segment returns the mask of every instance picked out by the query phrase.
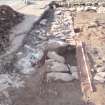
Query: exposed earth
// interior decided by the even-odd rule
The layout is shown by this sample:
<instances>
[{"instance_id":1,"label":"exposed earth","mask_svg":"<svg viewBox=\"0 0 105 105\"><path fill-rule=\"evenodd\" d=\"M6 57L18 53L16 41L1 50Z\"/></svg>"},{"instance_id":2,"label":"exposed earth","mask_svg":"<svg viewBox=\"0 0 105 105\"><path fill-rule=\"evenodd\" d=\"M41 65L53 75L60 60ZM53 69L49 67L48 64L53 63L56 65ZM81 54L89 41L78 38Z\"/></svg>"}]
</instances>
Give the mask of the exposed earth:
<instances>
[{"instance_id":1,"label":"exposed earth","mask_svg":"<svg viewBox=\"0 0 105 105\"><path fill-rule=\"evenodd\" d=\"M77 37L87 44L88 47L87 48L88 52L90 56L91 67L94 69L92 71L93 75L97 75L97 71L99 74L99 72L104 73L104 69L102 72L100 68L100 71L98 71L99 68L103 66L104 68L104 58L105 54L104 52L105 48L104 44L105 44L104 34L104 30L105 14L98 14L95 12L80 12L82 13L77 13L74 19L74 27L78 27L80 28L80 32L77 36ZM104 91L105 89L104 84L100 84L99 86L95 80L94 83L96 88L96 92L90 95L89 97L90 101L92 97L92 101L96 104L94 105L103 105L105 104L104 99L105 99L105 95ZM100 80L97 76L99 82L102 83L103 83L101 78ZM100 65L100 67L97 66ZM96 79L95 76L94 79Z\"/></svg>"}]
</instances>

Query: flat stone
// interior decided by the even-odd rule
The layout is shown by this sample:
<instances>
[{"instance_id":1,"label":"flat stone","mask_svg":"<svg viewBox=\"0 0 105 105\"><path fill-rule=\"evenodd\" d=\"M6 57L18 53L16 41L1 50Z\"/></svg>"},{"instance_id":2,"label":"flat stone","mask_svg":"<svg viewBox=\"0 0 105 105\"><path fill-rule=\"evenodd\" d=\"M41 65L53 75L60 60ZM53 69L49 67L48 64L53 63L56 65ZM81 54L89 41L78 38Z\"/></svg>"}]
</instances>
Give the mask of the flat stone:
<instances>
[{"instance_id":1,"label":"flat stone","mask_svg":"<svg viewBox=\"0 0 105 105\"><path fill-rule=\"evenodd\" d=\"M84 10L84 7L77 7L76 10L78 12L80 12Z\"/></svg>"},{"instance_id":2,"label":"flat stone","mask_svg":"<svg viewBox=\"0 0 105 105\"><path fill-rule=\"evenodd\" d=\"M35 30L35 33L38 33L36 34L40 33L40 30ZM34 32L33 31L33 33L34 33Z\"/></svg>"},{"instance_id":3,"label":"flat stone","mask_svg":"<svg viewBox=\"0 0 105 105\"><path fill-rule=\"evenodd\" d=\"M101 59L96 59L95 62L96 66L95 64L95 67L102 67L103 63L103 60Z\"/></svg>"},{"instance_id":4,"label":"flat stone","mask_svg":"<svg viewBox=\"0 0 105 105\"><path fill-rule=\"evenodd\" d=\"M16 52L17 59L21 59L23 56L24 55L23 52L18 52L17 54Z\"/></svg>"},{"instance_id":5,"label":"flat stone","mask_svg":"<svg viewBox=\"0 0 105 105\"><path fill-rule=\"evenodd\" d=\"M96 70L97 72L101 72L105 71L105 67L103 66L99 67L97 67Z\"/></svg>"},{"instance_id":6,"label":"flat stone","mask_svg":"<svg viewBox=\"0 0 105 105\"><path fill-rule=\"evenodd\" d=\"M21 69L26 69L32 67L32 65L36 65L36 64L40 63L44 56L44 53L42 49L34 49L31 47L27 45L24 46L25 51L24 54L25 56L17 61L16 66L16 68L20 69L23 70Z\"/></svg>"},{"instance_id":7,"label":"flat stone","mask_svg":"<svg viewBox=\"0 0 105 105\"><path fill-rule=\"evenodd\" d=\"M55 52L53 51L49 51L47 55L49 59L55 59L53 60L57 61L61 63L65 63L65 61L64 57L59 55Z\"/></svg>"},{"instance_id":8,"label":"flat stone","mask_svg":"<svg viewBox=\"0 0 105 105\"><path fill-rule=\"evenodd\" d=\"M55 12L56 15L60 15L62 11L60 10Z\"/></svg>"},{"instance_id":9,"label":"flat stone","mask_svg":"<svg viewBox=\"0 0 105 105\"><path fill-rule=\"evenodd\" d=\"M105 13L105 7L101 7L103 6L99 7L97 10L97 13Z\"/></svg>"},{"instance_id":10,"label":"flat stone","mask_svg":"<svg viewBox=\"0 0 105 105\"><path fill-rule=\"evenodd\" d=\"M45 37L41 35L39 35L38 38L42 40L47 40L47 37Z\"/></svg>"},{"instance_id":11,"label":"flat stone","mask_svg":"<svg viewBox=\"0 0 105 105\"><path fill-rule=\"evenodd\" d=\"M46 25L47 23L47 19L44 19L40 21L41 26L42 25Z\"/></svg>"},{"instance_id":12,"label":"flat stone","mask_svg":"<svg viewBox=\"0 0 105 105\"><path fill-rule=\"evenodd\" d=\"M65 72L69 71L67 66L65 64L57 62L52 62L52 65L50 71L55 72Z\"/></svg>"},{"instance_id":13,"label":"flat stone","mask_svg":"<svg viewBox=\"0 0 105 105\"><path fill-rule=\"evenodd\" d=\"M32 67L30 68L26 68L21 70L21 73L26 74L33 74L31 73L36 72L36 69Z\"/></svg>"},{"instance_id":14,"label":"flat stone","mask_svg":"<svg viewBox=\"0 0 105 105\"><path fill-rule=\"evenodd\" d=\"M73 73L77 72L77 66L70 66L70 70L72 74Z\"/></svg>"},{"instance_id":15,"label":"flat stone","mask_svg":"<svg viewBox=\"0 0 105 105\"><path fill-rule=\"evenodd\" d=\"M98 81L102 83L104 83L105 81L105 79L102 77L96 74L94 78L94 80Z\"/></svg>"},{"instance_id":16,"label":"flat stone","mask_svg":"<svg viewBox=\"0 0 105 105\"><path fill-rule=\"evenodd\" d=\"M97 7L93 6L92 5L91 9L96 10L97 10Z\"/></svg>"},{"instance_id":17,"label":"flat stone","mask_svg":"<svg viewBox=\"0 0 105 105\"><path fill-rule=\"evenodd\" d=\"M17 62L18 63L14 66L18 69L21 70L26 68L30 68L32 66L30 61L28 60L30 59L22 58Z\"/></svg>"},{"instance_id":18,"label":"flat stone","mask_svg":"<svg viewBox=\"0 0 105 105\"><path fill-rule=\"evenodd\" d=\"M54 62L56 61L53 59L49 59L45 60L45 62L46 64L51 66L53 61Z\"/></svg>"},{"instance_id":19,"label":"flat stone","mask_svg":"<svg viewBox=\"0 0 105 105\"><path fill-rule=\"evenodd\" d=\"M100 72L95 75L97 75L103 78L105 78L105 72Z\"/></svg>"},{"instance_id":20,"label":"flat stone","mask_svg":"<svg viewBox=\"0 0 105 105\"><path fill-rule=\"evenodd\" d=\"M54 50L61 47L66 47L68 44L62 41L56 40L49 40L48 45L48 50Z\"/></svg>"},{"instance_id":21,"label":"flat stone","mask_svg":"<svg viewBox=\"0 0 105 105\"><path fill-rule=\"evenodd\" d=\"M89 7L85 8L85 11L92 11L96 12L97 11L97 7L91 6L87 6Z\"/></svg>"},{"instance_id":22,"label":"flat stone","mask_svg":"<svg viewBox=\"0 0 105 105\"><path fill-rule=\"evenodd\" d=\"M88 11L91 7L92 6L85 6L84 11Z\"/></svg>"},{"instance_id":23,"label":"flat stone","mask_svg":"<svg viewBox=\"0 0 105 105\"><path fill-rule=\"evenodd\" d=\"M76 8L72 7L73 8L68 9L73 12L76 11Z\"/></svg>"},{"instance_id":24,"label":"flat stone","mask_svg":"<svg viewBox=\"0 0 105 105\"><path fill-rule=\"evenodd\" d=\"M72 75L77 81L79 79L78 72L73 72Z\"/></svg>"},{"instance_id":25,"label":"flat stone","mask_svg":"<svg viewBox=\"0 0 105 105\"><path fill-rule=\"evenodd\" d=\"M74 80L74 78L71 74L65 73L60 73L50 72L52 73L47 73L47 81L55 81L60 80L66 82L68 82Z\"/></svg>"},{"instance_id":26,"label":"flat stone","mask_svg":"<svg viewBox=\"0 0 105 105\"><path fill-rule=\"evenodd\" d=\"M98 26L96 22L91 22L88 27L89 28L93 28Z\"/></svg>"}]
</instances>

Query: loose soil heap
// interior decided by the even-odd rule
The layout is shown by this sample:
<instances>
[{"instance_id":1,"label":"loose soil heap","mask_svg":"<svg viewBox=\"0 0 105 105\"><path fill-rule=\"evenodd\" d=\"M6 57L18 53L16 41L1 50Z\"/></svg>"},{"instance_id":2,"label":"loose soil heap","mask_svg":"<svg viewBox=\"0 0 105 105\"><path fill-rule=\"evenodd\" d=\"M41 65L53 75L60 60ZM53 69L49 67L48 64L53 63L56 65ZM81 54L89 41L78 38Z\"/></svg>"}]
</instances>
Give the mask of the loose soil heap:
<instances>
[{"instance_id":1,"label":"loose soil heap","mask_svg":"<svg viewBox=\"0 0 105 105\"><path fill-rule=\"evenodd\" d=\"M4 5L0 6L0 55L2 51L3 53L9 45L9 33L11 28L22 21L23 17L23 15L18 13L19 12L14 11L13 9L8 6Z\"/></svg>"}]
</instances>

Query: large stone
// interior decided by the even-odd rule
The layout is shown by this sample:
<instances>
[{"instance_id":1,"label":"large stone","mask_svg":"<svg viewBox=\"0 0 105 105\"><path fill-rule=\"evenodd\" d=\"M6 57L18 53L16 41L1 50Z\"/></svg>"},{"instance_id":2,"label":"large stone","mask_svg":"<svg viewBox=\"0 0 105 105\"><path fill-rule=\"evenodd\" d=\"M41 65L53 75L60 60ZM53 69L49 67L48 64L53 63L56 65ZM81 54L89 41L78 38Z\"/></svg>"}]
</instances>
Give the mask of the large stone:
<instances>
[{"instance_id":1,"label":"large stone","mask_svg":"<svg viewBox=\"0 0 105 105\"><path fill-rule=\"evenodd\" d=\"M95 75L102 77L103 78L105 78L105 72L100 72Z\"/></svg>"},{"instance_id":2,"label":"large stone","mask_svg":"<svg viewBox=\"0 0 105 105\"><path fill-rule=\"evenodd\" d=\"M101 7L103 6L99 7L97 10L97 13L105 13L105 7Z\"/></svg>"},{"instance_id":3,"label":"large stone","mask_svg":"<svg viewBox=\"0 0 105 105\"><path fill-rule=\"evenodd\" d=\"M87 6L85 9L85 11L91 11L96 12L97 8L98 7L91 6Z\"/></svg>"},{"instance_id":4,"label":"large stone","mask_svg":"<svg viewBox=\"0 0 105 105\"><path fill-rule=\"evenodd\" d=\"M61 15L62 11L60 10L59 10L54 13L57 15Z\"/></svg>"},{"instance_id":5,"label":"large stone","mask_svg":"<svg viewBox=\"0 0 105 105\"><path fill-rule=\"evenodd\" d=\"M36 69L32 67L28 68L25 68L20 71L22 74L33 74L31 73L36 72Z\"/></svg>"},{"instance_id":6,"label":"large stone","mask_svg":"<svg viewBox=\"0 0 105 105\"><path fill-rule=\"evenodd\" d=\"M95 60L95 62L97 65L98 66L102 66L103 64L103 60L98 58L98 59Z\"/></svg>"},{"instance_id":7,"label":"large stone","mask_svg":"<svg viewBox=\"0 0 105 105\"><path fill-rule=\"evenodd\" d=\"M91 11L96 12L97 11L97 7L91 6L86 6L84 10L87 11Z\"/></svg>"},{"instance_id":8,"label":"large stone","mask_svg":"<svg viewBox=\"0 0 105 105\"><path fill-rule=\"evenodd\" d=\"M75 7L71 7L73 8L68 9L72 12L76 11L76 8Z\"/></svg>"},{"instance_id":9,"label":"large stone","mask_svg":"<svg viewBox=\"0 0 105 105\"><path fill-rule=\"evenodd\" d=\"M32 66L30 61L28 60L30 59L23 58L19 60L15 66L16 68L20 70L24 69L29 68Z\"/></svg>"},{"instance_id":10,"label":"large stone","mask_svg":"<svg viewBox=\"0 0 105 105\"><path fill-rule=\"evenodd\" d=\"M77 7L76 10L78 12L80 12L84 10L84 9L83 5L82 7Z\"/></svg>"},{"instance_id":11,"label":"large stone","mask_svg":"<svg viewBox=\"0 0 105 105\"><path fill-rule=\"evenodd\" d=\"M96 22L91 22L88 27L89 28L93 28L98 26Z\"/></svg>"},{"instance_id":12,"label":"large stone","mask_svg":"<svg viewBox=\"0 0 105 105\"><path fill-rule=\"evenodd\" d=\"M34 49L27 45L25 45L25 49L27 49L23 52L25 52L24 55L26 55L22 58L21 58L17 61L16 65L15 65L17 69L22 70L28 69L32 67L32 65L36 65L40 64L43 60L44 56L44 52L42 50L38 49ZM31 70L30 69L30 71L31 71Z\"/></svg>"},{"instance_id":13,"label":"large stone","mask_svg":"<svg viewBox=\"0 0 105 105\"><path fill-rule=\"evenodd\" d=\"M65 64L57 62L52 62L52 65L50 71L57 72L65 72L69 71L67 66Z\"/></svg>"},{"instance_id":14,"label":"large stone","mask_svg":"<svg viewBox=\"0 0 105 105\"><path fill-rule=\"evenodd\" d=\"M102 77L96 74L94 78L94 80L98 81L99 82L104 83L105 82L105 78Z\"/></svg>"},{"instance_id":15,"label":"large stone","mask_svg":"<svg viewBox=\"0 0 105 105\"><path fill-rule=\"evenodd\" d=\"M14 73L14 74L11 75L7 74L0 74L0 92L5 90L6 89L10 87L17 88L24 87L24 82L25 81L21 80L20 76ZM1 99L0 101L1 103Z\"/></svg>"},{"instance_id":16,"label":"large stone","mask_svg":"<svg viewBox=\"0 0 105 105\"><path fill-rule=\"evenodd\" d=\"M46 64L51 66L53 61L54 62L56 61L53 59L49 59L45 60L45 62Z\"/></svg>"},{"instance_id":17,"label":"large stone","mask_svg":"<svg viewBox=\"0 0 105 105\"><path fill-rule=\"evenodd\" d=\"M95 11L97 10L97 7L93 6L90 8Z\"/></svg>"},{"instance_id":18,"label":"large stone","mask_svg":"<svg viewBox=\"0 0 105 105\"><path fill-rule=\"evenodd\" d=\"M42 25L46 25L47 23L47 19L44 19L40 21L41 26Z\"/></svg>"},{"instance_id":19,"label":"large stone","mask_svg":"<svg viewBox=\"0 0 105 105\"><path fill-rule=\"evenodd\" d=\"M49 51L47 55L49 59L54 59L56 61L63 63L65 63L65 61L64 57L59 55L55 52L53 51Z\"/></svg>"},{"instance_id":20,"label":"large stone","mask_svg":"<svg viewBox=\"0 0 105 105\"><path fill-rule=\"evenodd\" d=\"M99 66L101 67L97 67L96 70L97 72L101 72L105 71L105 67L103 66Z\"/></svg>"},{"instance_id":21,"label":"large stone","mask_svg":"<svg viewBox=\"0 0 105 105\"><path fill-rule=\"evenodd\" d=\"M78 72L73 72L72 75L77 81L79 78Z\"/></svg>"},{"instance_id":22,"label":"large stone","mask_svg":"<svg viewBox=\"0 0 105 105\"><path fill-rule=\"evenodd\" d=\"M44 41L44 40L48 40L46 39L48 38L41 35L39 35L38 38Z\"/></svg>"},{"instance_id":23,"label":"large stone","mask_svg":"<svg viewBox=\"0 0 105 105\"><path fill-rule=\"evenodd\" d=\"M90 6L85 6L84 11L88 11L90 8Z\"/></svg>"},{"instance_id":24,"label":"large stone","mask_svg":"<svg viewBox=\"0 0 105 105\"><path fill-rule=\"evenodd\" d=\"M71 73L77 72L77 66L70 66L70 69Z\"/></svg>"},{"instance_id":25,"label":"large stone","mask_svg":"<svg viewBox=\"0 0 105 105\"><path fill-rule=\"evenodd\" d=\"M61 47L66 47L68 44L62 41L56 40L49 40L48 45L48 50L54 50Z\"/></svg>"},{"instance_id":26,"label":"large stone","mask_svg":"<svg viewBox=\"0 0 105 105\"><path fill-rule=\"evenodd\" d=\"M47 81L53 81L60 80L66 82L68 82L74 80L74 78L71 74L65 73L60 73L50 72L52 73L47 73Z\"/></svg>"}]
</instances>

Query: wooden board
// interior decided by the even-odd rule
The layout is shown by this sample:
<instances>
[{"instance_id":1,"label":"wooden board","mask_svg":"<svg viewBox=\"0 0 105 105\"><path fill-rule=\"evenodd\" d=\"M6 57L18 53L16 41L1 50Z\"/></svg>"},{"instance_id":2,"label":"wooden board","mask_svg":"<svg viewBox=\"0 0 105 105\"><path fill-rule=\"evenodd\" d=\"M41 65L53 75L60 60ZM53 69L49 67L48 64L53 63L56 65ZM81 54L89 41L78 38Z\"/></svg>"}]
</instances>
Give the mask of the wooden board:
<instances>
[{"instance_id":1,"label":"wooden board","mask_svg":"<svg viewBox=\"0 0 105 105\"><path fill-rule=\"evenodd\" d=\"M81 84L81 88L84 95L85 94L86 96L87 92L93 92L92 80L91 76L92 78L91 73L91 69L89 64L89 60L87 55L85 43L81 42L82 41L77 41L76 44L76 53L77 63L79 74Z\"/></svg>"}]
</instances>

